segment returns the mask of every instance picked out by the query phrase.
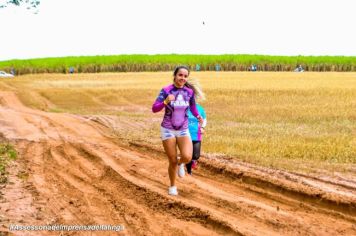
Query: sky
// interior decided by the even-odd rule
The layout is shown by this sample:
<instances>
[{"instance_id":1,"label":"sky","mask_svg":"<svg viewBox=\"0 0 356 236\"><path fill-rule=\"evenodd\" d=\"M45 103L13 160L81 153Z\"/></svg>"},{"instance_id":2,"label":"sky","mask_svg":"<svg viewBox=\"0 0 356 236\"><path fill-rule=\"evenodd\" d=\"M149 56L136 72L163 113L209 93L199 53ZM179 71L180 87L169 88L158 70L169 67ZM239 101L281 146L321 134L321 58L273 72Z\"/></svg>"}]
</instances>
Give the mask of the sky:
<instances>
[{"instance_id":1,"label":"sky","mask_svg":"<svg viewBox=\"0 0 356 236\"><path fill-rule=\"evenodd\" d=\"M0 60L71 56L137 54L253 54L276 55L333 55L356 56L356 0L187 0L42 0L36 15L34 10L28 10L24 7L9 7L0 9Z\"/></svg>"}]
</instances>

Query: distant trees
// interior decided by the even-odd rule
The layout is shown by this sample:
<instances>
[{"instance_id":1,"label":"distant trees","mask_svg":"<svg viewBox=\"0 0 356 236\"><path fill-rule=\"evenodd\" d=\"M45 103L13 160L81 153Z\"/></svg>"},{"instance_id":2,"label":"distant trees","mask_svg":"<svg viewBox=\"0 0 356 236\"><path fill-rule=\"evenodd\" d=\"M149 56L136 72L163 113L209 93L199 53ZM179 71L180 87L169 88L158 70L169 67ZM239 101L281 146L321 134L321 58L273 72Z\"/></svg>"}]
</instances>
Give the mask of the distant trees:
<instances>
[{"instance_id":1,"label":"distant trees","mask_svg":"<svg viewBox=\"0 0 356 236\"><path fill-rule=\"evenodd\" d=\"M40 2L40 0L8 0L2 1L0 0L0 8L4 8L10 5L20 6L21 5L27 5L27 9L31 9L36 8L39 6Z\"/></svg>"}]
</instances>

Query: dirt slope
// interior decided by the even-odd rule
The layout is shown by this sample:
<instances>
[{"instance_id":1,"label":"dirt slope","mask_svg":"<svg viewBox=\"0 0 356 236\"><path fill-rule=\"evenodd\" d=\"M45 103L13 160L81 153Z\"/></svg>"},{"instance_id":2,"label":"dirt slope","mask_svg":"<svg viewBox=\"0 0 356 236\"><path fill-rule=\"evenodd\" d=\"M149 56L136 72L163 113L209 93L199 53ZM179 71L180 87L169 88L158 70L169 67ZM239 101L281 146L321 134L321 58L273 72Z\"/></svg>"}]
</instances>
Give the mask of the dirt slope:
<instances>
[{"instance_id":1,"label":"dirt slope","mask_svg":"<svg viewBox=\"0 0 356 236\"><path fill-rule=\"evenodd\" d=\"M173 197L167 195L168 180L166 159L162 151L135 143L130 148L119 144L108 135L109 131L103 124L108 121L107 117L102 117L103 122L69 114L48 113L27 108L21 104L16 95L10 92L0 92L0 133L7 139L15 143L20 153L19 161L10 167L10 183L1 189L0 210L1 230L2 234L31 235L59 235L59 232L51 232L47 231L35 232L24 231L8 232L9 224L32 225L56 224L71 225L122 225L126 228L119 233L113 231L101 232L92 231L90 235L281 235L356 235L356 179L332 178L309 176L263 168L226 158L209 156L204 158L200 168L193 177L178 179L179 196ZM89 235L84 231L69 231L61 235ZM18 176L25 176L23 182Z\"/></svg>"}]
</instances>

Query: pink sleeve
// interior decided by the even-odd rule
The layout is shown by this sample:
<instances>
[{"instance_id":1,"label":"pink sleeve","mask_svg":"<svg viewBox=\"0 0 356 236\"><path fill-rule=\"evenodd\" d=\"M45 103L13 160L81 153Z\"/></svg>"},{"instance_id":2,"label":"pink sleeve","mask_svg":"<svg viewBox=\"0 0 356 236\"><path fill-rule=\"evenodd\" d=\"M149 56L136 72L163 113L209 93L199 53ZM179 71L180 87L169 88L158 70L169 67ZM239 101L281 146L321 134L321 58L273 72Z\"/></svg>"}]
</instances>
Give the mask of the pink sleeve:
<instances>
[{"instance_id":1,"label":"pink sleeve","mask_svg":"<svg viewBox=\"0 0 356 236\"><path fill-rule=\"evenodd\" d=\"M155 113L160 111L165 107L164 102L164 101L168 95L163 88L160 92L160 93L156 99L153 105L152 106L152 111Z\"/></svg>"},{"instance_id":2,"label":"pink sleeve","mask_svg":"<svg viewBox=\"0 0 356 236\"><path fill-rule=\"evenodd\" d=\"M165 106L163 102L157 101L156 100L152 107L152 111L155 113L161 111L164 107Z\"/></svg>"},{"instance_id":3,"label":"pink sleeve","mask_svg":"<svg viewBox=\"0 0 356 236\"><path fill-rule=\"evenodd\" d=\"M193 95L190 100L190 110L193 115L197 118L200 116L199 112L198 112L195 99L194 94Z\"/></svg>"}]
</instances>

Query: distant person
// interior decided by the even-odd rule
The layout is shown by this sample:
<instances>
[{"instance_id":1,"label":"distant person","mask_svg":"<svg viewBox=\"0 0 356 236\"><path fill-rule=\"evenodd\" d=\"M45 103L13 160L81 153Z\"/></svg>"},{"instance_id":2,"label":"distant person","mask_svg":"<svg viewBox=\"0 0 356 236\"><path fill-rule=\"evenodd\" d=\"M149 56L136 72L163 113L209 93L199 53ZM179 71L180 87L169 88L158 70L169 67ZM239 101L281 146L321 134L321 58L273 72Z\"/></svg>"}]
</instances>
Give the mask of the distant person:
<instances>
[{"instance_id":1,"label":"distant person","mask_svg":"<svg viewBox=\"0 0 356 236\"><path fill-rule=\"evenodd\" d=\"M303 65L298 65L294 71L297 72L304 72L304 70L302 66Z\"/></svg>"},{"instance_id":2,"label":"distant person","mask_svg":"<svg viewBox=\"0 0 356 236\"><path fill-rule=\"evenodd\" d=\"M189 108L193 114L202 124L203 120L197 109L196 102L196 96L199 97L204 96L200 88L200 86L191 84L188 80L190 72L188 68L184 66L178 66L173 73L173 83L161 89L160 93L152 106L152 111L155 113L161 111L164 107L164 116L161 125L161 137L163 146L169 162L168 171L170 182L170 186L168 189L168 194L173 196L178 195L177 188L175 184L177 169L178 169L178 177L184 177L185 173L185 164L191 161L193 150L192 143L188 127L188 117L187 113ZM177 153L177 145L179 149L181 157L178 160Z\"/></svg>"},{"instance_id":3,"label":"distant person","mask_svg":"<svg viewBox=\"0 0 356 236\"><path fill-rule=\"evenodd\" d=\"M11 74L14 76L15 76L16 72L14 68L11 68L10 73Z\"/></svg>"},{"instance_id":4,"label":"distant person","mask_svg":"<svg viewBox=\"0 0 356 236\"><path fill-rule=\"evenodd\" d=\"M196 71L200 71L201 67L199 64L196 64Z\"/></svg>"},{"instance_id":5,"label":"distant person","mask_svg":"<svg viewBox=\"0 0 356 236\"><path fill-rule=\"evenodd\" d=\"M72 74L76 71L75 70L74 67L70 67L69 69L69 73Z\"/></svg>"},{"instance_id":6,"label":"distant person","mask_svg":"<svg viewBox=\"0 0 356 236\"><path fill-rule=\"evenodd\" d=\"M257 71L257 66L254 64L252 64L251 67L251 71Z\"/></svg>"},{"instance_id":7,"label":"distant person","mask_svg":"<svg viewBox=\"0 0 356 236\"><path fill-rule=\"evenodd\" d=\"M221 69L221 66L218 64L215 65L215 70L218 71L222 70Z\"/></svg>"},{"instance_id":8,"label":"distant person","mask_svg":"<svg viewBox=\"0 0 356 236\"><path fill-rule=\"evenodd\" d=\"M201 105L197 104L196 105L199 113L203 119L203 123L201 125L199 122L196 117L194 117L190 110L188 111L189 131L191 136L193 148L193 153L191 162L186 165L187 173L192 176L192 169L196 169L198 164L198 161L200 157L201 147L202 136L205 132L205 129L207 122L206 114L204 109Z\"/></svg>"}]
</instances>

